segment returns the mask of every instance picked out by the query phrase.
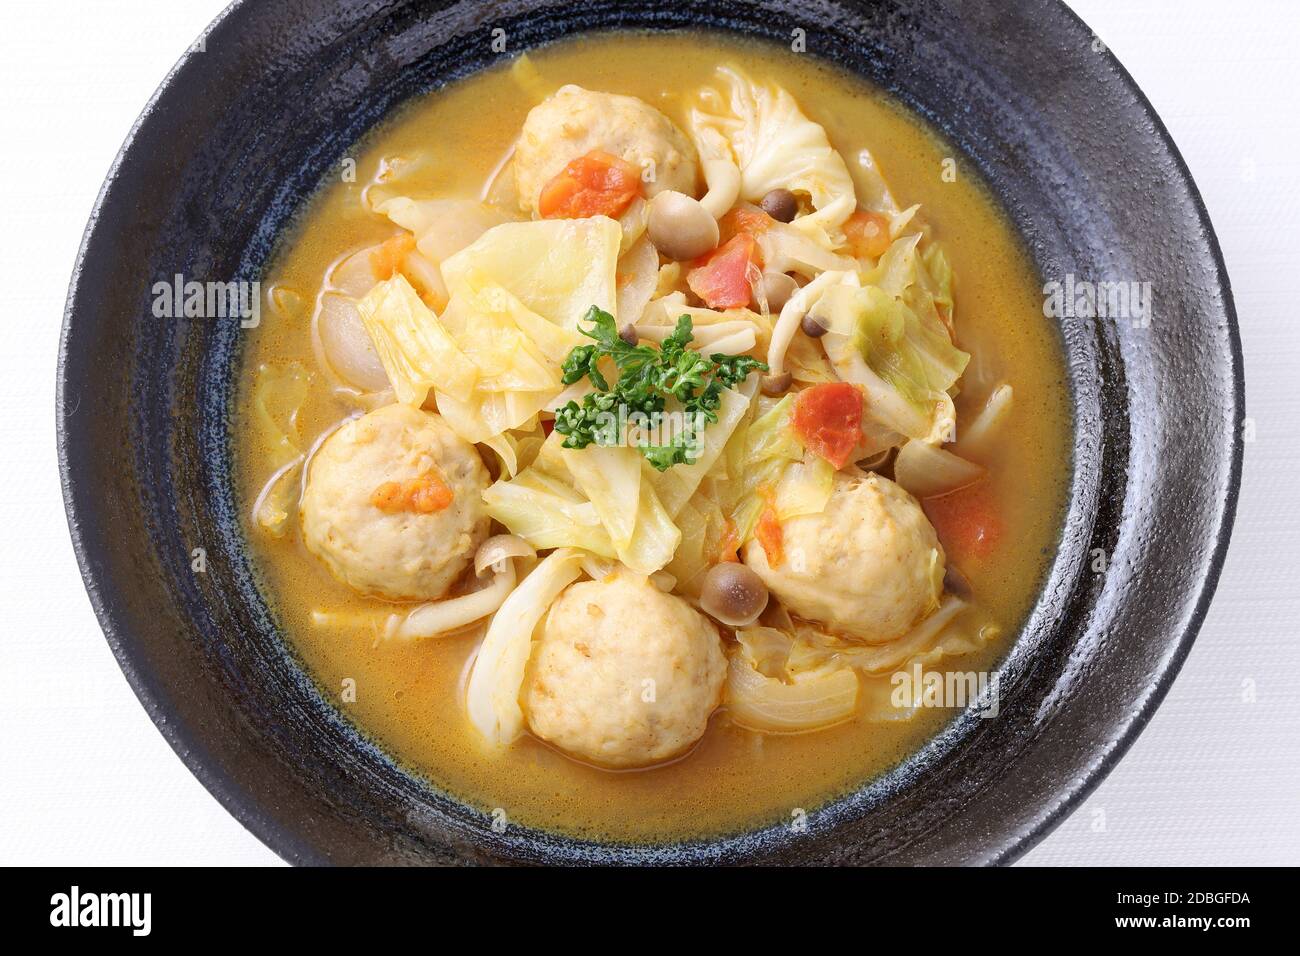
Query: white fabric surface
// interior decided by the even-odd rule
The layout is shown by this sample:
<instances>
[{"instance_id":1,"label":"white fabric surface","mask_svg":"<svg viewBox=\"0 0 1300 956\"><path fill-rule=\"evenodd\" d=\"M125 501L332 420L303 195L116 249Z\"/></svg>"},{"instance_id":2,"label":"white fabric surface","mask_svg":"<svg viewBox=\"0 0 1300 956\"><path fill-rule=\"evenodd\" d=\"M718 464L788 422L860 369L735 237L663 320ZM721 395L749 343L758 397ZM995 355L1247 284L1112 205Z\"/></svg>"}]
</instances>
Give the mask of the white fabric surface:
<instances>
[{"instance_id":1,"label":"white fabric surface","mask_svg":"<svg viewBox=\"0 0 1300 956\"><path fill-rule=\"evenodd\" d=\"M66 529L57 480L53 415L54 362L66 284L83 228L106 169L137 114L173 63L223 5L222 0L62 0L7 6L0 55L6 144L0 155L0 199L6 238L0 268L7 305L0 359L6 493L0 496L0 598L5 630L0 651L0 864L269 864L278 860L209 796L165 743L134 698L103 640L80 582ZM1293 88L1300 62L1294 46L1300 6L1286 0L1257 2L1231 16L1213 0L1073 0L1072 4L1135 76L1170 128L1203 191L1228 260L1245 343L1248 405L1258 436L1247 448L1244 487L1232 552L1205 629L1163 707L1127 757L1088 802L1025 859L1038 864L1131 864L1297 863L1300 859L1300 696L1293 678L1300 669L1300 592L1293 578L1300 552L1294 481L1300 462L1295 385L1300 339L1293 289L1300 264L1296 163L1300 140Z\"/></svg>"}]
</instances>

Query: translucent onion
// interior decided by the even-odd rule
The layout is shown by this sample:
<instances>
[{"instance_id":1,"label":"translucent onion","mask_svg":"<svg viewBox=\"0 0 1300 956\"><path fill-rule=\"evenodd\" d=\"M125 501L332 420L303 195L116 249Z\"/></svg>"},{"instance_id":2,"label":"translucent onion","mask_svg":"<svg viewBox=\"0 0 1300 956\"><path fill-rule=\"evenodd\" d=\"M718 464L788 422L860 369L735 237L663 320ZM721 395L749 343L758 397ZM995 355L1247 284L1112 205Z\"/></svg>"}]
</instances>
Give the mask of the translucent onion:
<instances>
[{"instance_id":1,"label":"translucent onion","mask_svg":"<svg viewBox=\"0 0 1300 956\"><path fill-rule=\"evenodd\" d=\"M1013 388L1004 382L993 389L983 407L973 420L959 435L953 449L964 457L979 460L986 460L992 453L992 442L1007 420L1013 408Z\"/></svg>"},{"instance_id":2,"label":"translucent onion","mask_svg":"<svg viewBox=\"0 0 1300 956\"><path fill-rule=\"evenodd\" d=\"M853 716L857 703L859 679L851 668L840 668L801 674L788 684L761 674L746 661L743 654L732 654L728 671L725 696L726 707L732 720L742 727L763 732L791 734L809 732L839 724Z\"/></svg>"},{"instance_id":3,"label":"translucent onion","mask_svg":"<svg viewBox=\"0 0 1300 956\"><path fill-rule=\"evenodd\" d=\"M366 392L383 390L389 387L388 375L364 325L355 300L350 296L330 291L321 294L312 322L314 337L318 340L324 365L348 385Z\"/></svg>"},{"instance_id":4,"label":"translucent onion","mask_svg":"<svg viewBox=\"0 0 1300 956\"><path fill-rule=\"evenodd\" d=\"M550 554L509 594L496 613L479 648L468 680L466 706L470 722L487 743L498 746L509 744L523 732L524 718L519 699L532 646L533 632L553 601L581 572L581 551L561 547Z\"/></svg>"},{"instance_id":5,"label":"translucent onion","mask_svg":"<svg viewBox=\"0 0 1300 956\"><path fill-rule=\"evenodd\" d=\"M481 577L487 568L500 565L512 558L519 557L531 558L536 556L536 550L527 542L514 534L502 534L490 537L481 544L476 554L474 567L476 576Z\"/></svg>"},{"instance_id":6,"label":"translucent onion","mask_svg":"<svg viewBox=\"0 0 1300 956\"><path fill-rule=\"evenodd\" d=\"M984 468L939 447L915 440L908 440L899 450L894 463L895 482L918 498L932 497L951 493L979 481L986 473Z\"/></svg>"},{"instance_id":7,"label":"translucent onion","mask_svg":"<svg viewBox=\"0 0 1300 956\"><path fill-rule=\"evenodd\" d=\"M592 581L601 581L616 571L619 565L615 560L588 552L583 554L581 565L583 571Z\"/></svg>"},{"instance_id":8,"label":"translucent onion","mask_svg":"<svg viewBox=\"0 0 1300 956\"><path fill-rule=\"evenodd\" d=\"M718 338L708 348L710 354L717 353L732 355L746 354L755 348L757 340L754 328L750 326L729 335ZM700 351L705 351L705 346L698 346Z\"/></svg>"}]
</instances>

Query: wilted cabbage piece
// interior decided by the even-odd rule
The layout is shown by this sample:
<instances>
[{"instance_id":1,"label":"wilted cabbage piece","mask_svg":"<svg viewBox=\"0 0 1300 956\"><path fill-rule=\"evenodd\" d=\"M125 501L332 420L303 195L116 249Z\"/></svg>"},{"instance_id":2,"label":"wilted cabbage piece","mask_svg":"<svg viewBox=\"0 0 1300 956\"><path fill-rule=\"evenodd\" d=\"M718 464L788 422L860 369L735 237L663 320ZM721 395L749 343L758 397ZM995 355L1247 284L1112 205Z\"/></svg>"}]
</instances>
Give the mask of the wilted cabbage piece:
<instances>
[{"instance_id":1,"label":"wilted cabbage piece","mask_svg":"<svg viewBox=\"0 0 1300 956\"><path fill-rule=\"evenodd\" d=\"M448 258L470 245L488 230L507 221L505 215L498 209L476 201L460 199L441 199L417 200L402 196L387 200L379 205L376 211L386 216L396 224L412 232L416 241L416 248L432 263L439 266Z\"/></svg>"},{"instance_id":2,"label":"wilted cabbage piece","mask_svg":"<svg viewBox=\"0 0 1300 956\"><path fill-rule=\"evenodd\" d=\"M616 558L633 571L647 575L664 568L672 559L682 535L656 493L652 477L654 473L635 448L593 446L581 450L561 448L561 435L552 433L532 464L512 478L498 480L483 493L489 515L538 549L568 546L582 549L607 558Z\"/></svg>"},{"instance_id":3,"label":"wilted cabbage piece","mask_svg":"<svg viewBox=\"0 0 1300 956\"><path fill-rule=\"evenodd\" d=\"M646 473L652 469L634 447L603 447L593 446L583 449L561 449L560 453L579 491L591 502L610 537L616 555L630 570L647 575L661 569L670 562L681 537L681 533L665 509Z\"/></svg>"},{"instance_id":4,"label":"wilted cabbage piece","mask_svg":"<svg viewBox=\"0 0 1300 956\"><path fill-rule=\"evenodd\" d=\"M277 537L284 533L288 517L295 509L304 454L301 447L296 420L311 383L311 375L301 363L295 361L283 364L260 364L257 370L252 395L258 438L266 452L266 459L275 469L255 501L254 516L260 528Z\"/></svg>"},{"instance_id":5,"label":"wilted cabbage piece","mask_svg":"<svg viewBox=\"0 0 1300 956\"><path fill-rule=\"evenodd\" d=\"M707 157L725 143L741 173L740 198L755 203L772 189L783 188L808 196L816 213L795 220L795 226L831 249L841 242L840 227L857 206L854 183L840 154L831 146L823 127L808 118L788 91L772 83L758 84L733 65L718 67L719 84L701 94L701 104L690 112L690 125L702 158Z\"/></svg>"},{"instance_id":6,"label":"wilted cabbage piece","mask_svg":"<svg viewBox=\"0 0 1300 956\"><path fill-rule=\"evenodd\" d=\"M425 402L431 389L435 388L467 401L478 376L478 369L463 353L452 336L424 303L406 278L399 273L375 286L357 305L364 325L379 355L398 401L418 407Z\"/></svg>"},{"instance_id":7,"label":"wilted cabbage piece","mask_svg":"<svg viewBox=\"0 0 1300 956\"><path fill-rule=\"evenodd\" d=\"M452 296L465 289L473 272L507 290L529 310L567 330L576 332L579 321L593 305L613 314L616 307L616 269L623 232L617 222L604 216L581 219L559 219L502 224L486 231L473 244L441 263L443 277Z\"/></svg>"},{"instance_id":8,"label":"wilted cabbage piece","mask_svg":"<svg viewBox=\"0 0 1300 956\"><path fill-rule=\"evenodd\" d=\"M971 357L953 344L950 334L937 309L933 289L941 291L917 254L918 234L896 239L861 285L837 284L826 290L813 308L817 319L829 330L824 340L825 350L841 379L864 386L869 416L904 436L933 443L952 440L955 435L955 412L950 393Z\"/></svg>"}]
</instances>

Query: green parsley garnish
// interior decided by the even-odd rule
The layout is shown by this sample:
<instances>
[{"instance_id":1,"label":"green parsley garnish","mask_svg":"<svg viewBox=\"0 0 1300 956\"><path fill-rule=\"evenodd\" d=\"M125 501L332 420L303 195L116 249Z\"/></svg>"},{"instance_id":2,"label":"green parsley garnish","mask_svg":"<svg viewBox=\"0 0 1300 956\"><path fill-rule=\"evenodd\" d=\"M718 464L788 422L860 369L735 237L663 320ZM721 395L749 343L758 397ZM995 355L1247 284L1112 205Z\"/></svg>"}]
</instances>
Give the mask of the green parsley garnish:
<instances>
[{"instance_id":1,"label":"green parsley garnish","mask_svg":"<svg viewBox=\"0 0 1300 956\"><path fill-rule=\"evenodd\" d=\"M562 366L562 382L569 386L586 376L597 390L584 397L582 404L572 400L556 412L555 430L565 436L563 448L618 445L624 440L623 428L615 426L639 414L655 420L664 412L669 398L681 404L683 424L666 444L637 443L640 453L659 471L691 461L700 446L702 429L716 422L723 389L734 388L755 370L767 371L767 364L745 355L714 354L707 357L686 347L694 339L690 315L680 315L673 333L657 348L646 345L630 345L620 337L613 316L592 305L582 321L591 327L578 329L595 344L573 347ZM619 374L612 386L597 366L604 357L611 358Z\"/></svg>"}]
</instances>

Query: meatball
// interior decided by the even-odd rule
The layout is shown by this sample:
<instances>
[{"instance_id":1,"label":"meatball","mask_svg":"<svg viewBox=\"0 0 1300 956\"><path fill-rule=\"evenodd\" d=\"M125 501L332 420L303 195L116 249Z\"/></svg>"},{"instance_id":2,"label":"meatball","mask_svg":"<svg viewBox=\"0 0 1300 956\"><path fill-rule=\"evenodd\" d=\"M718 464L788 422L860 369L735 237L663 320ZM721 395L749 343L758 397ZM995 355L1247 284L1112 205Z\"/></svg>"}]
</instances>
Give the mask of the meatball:
<instances>
[{"instance_id":1,"label":"meatball","mask_svg":"<svg viewBox=\"0 0 1300 956\"><path fill-rule=\"evenodd\" d=\"M695 196L698 173L696 151L683 132L661 112L636 97L589 91L575 85L567 85L530 111L524 124L514 157L514 169L521 208L533 215L542 188L572 161L595 149L611 153L642 169L653 162L653 181L643 183L647 198L668 189Z\"/></svg>"},{"instance_id":2,"label":"meatball","mask_svg":"<svg viewBox=\"0 0 1300 956\"><path fill-rule=\"evenodd\" d=\"M481 496L490 478L475 448L457 436L439 415L395 403L378 409L343 425L324 442L313 457L301 503L302 528L306 547L327 565L335 577L364 594L395 600L433 600L443 597L471 560L490 527Z\"/></svg>"},{"instance_id":3,"label":"meatball","mask_svg":"<svg viewBox=\"0 0 1300 956\"><path fill-rule=\"evenodd\" d=\"M782 523L784 561L773 569L761 544L754 540L745 545L743 558L790 612L845 636L869 643L882 643L900 636L936 607L942 591L945 557L933 528L915 499L894 482L873 473L862 476L836 475L833 493L822 513L792 518Z\"/></svg>"},{"instance_id":4,"label":"meatball","mask_svg":"<svg viewBox=\"0 0 1300 956\"><path fill-rule=\"evenodd\" d=\"M621 572L599 581L581 582L568 587L549 609L531 663L524 693L524 709L534 733L577 758L611 768L648 766L681 754L703 735L710 715L719 703L726 668L719 635L713 624L681 598L661 591L645 578Z\"/></svg>"}]
</instances>

